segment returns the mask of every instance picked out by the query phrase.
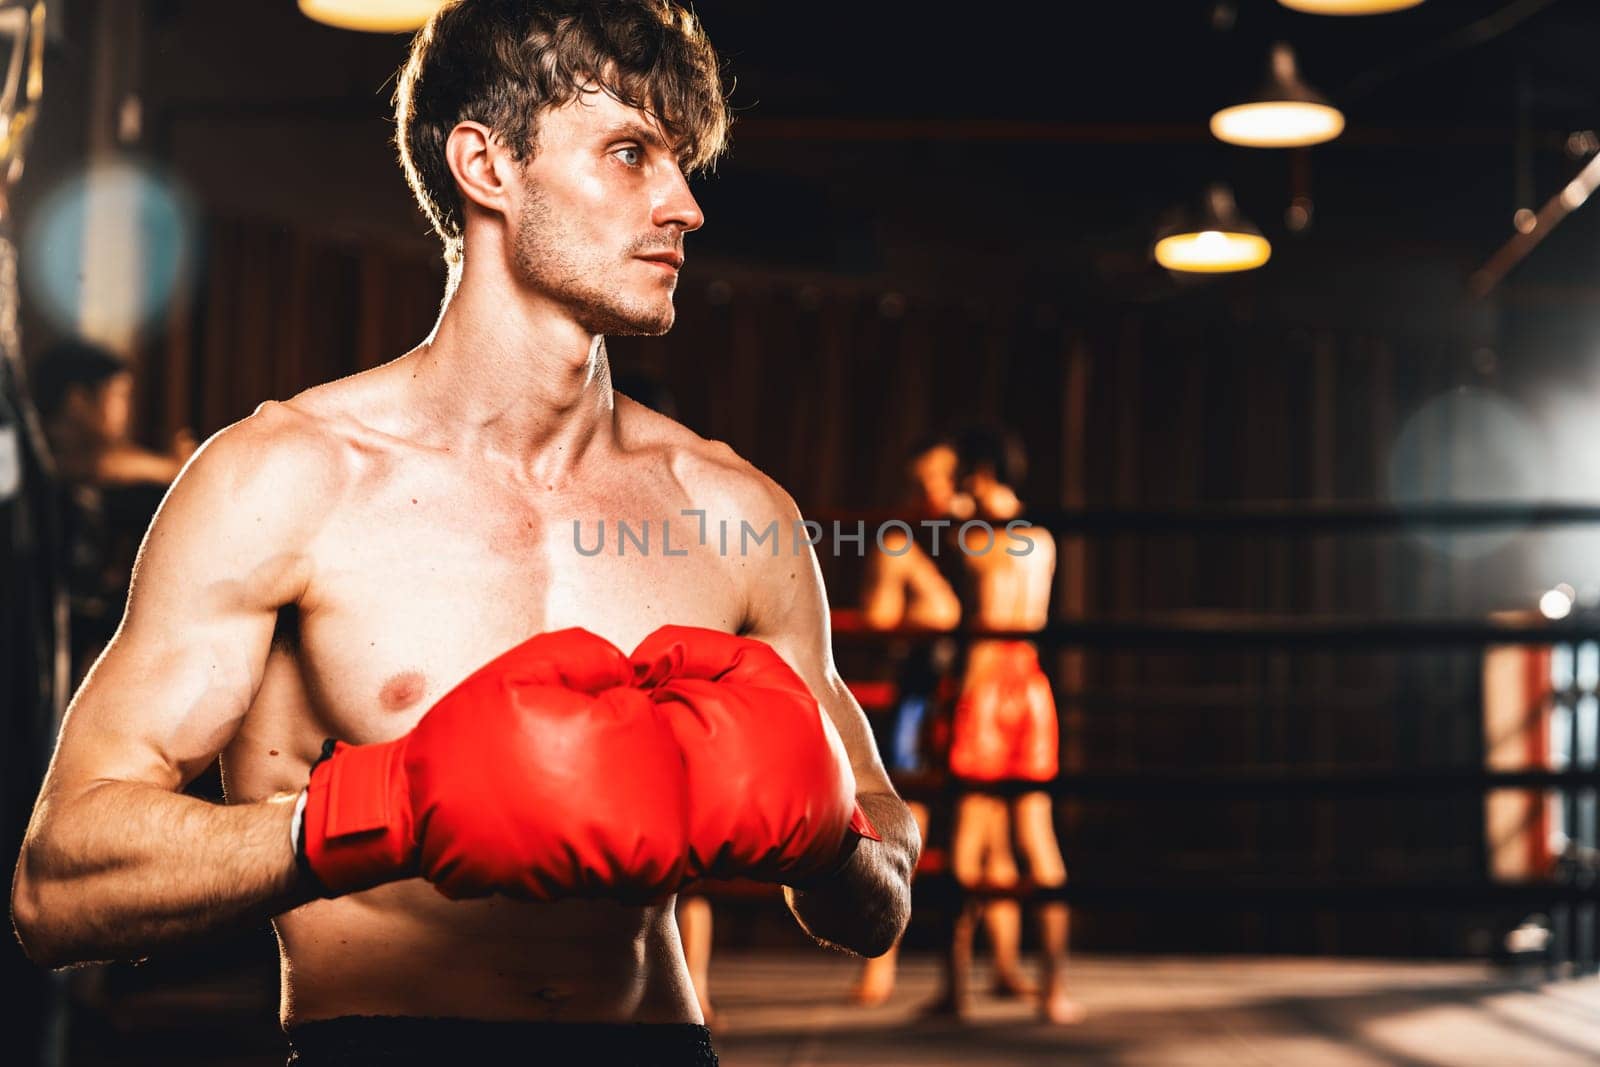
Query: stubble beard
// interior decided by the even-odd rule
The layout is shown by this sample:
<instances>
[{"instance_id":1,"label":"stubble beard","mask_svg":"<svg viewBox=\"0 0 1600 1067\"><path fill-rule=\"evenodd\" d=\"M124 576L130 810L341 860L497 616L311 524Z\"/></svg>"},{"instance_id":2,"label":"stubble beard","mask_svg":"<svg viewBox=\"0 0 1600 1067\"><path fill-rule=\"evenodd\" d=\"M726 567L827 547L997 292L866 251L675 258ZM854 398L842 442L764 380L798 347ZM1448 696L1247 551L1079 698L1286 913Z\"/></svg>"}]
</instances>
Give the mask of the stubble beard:
<instances>
[{"instance_id":1,"label":"stubble beard","mask_svg":"<svg viewBox=\"0 0 1600 1067\"><path fill-rule=\"evenodd\" d=\"M613 336L659 336L669 331L676 316L670 292L664 301L633 301L603 283L609 272L627 267L607 267L599 250L586 246L573 233L563 217L557 216L540 190L531 189L517 224L514 253L519 281L564 306L583 328L595 334Z\"/></svg>"}]
</instances>

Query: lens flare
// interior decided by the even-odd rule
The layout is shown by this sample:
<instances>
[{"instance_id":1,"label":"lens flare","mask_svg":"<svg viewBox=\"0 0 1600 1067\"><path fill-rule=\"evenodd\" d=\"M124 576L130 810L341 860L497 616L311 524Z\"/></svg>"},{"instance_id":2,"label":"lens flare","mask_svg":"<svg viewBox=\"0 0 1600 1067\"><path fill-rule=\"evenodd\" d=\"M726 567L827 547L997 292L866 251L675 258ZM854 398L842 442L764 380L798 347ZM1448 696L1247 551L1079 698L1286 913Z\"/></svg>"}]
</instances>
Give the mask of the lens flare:
<instances>
[{"instance_id":1,"label":"lens flare","mask_svg":"<svg viewBox=\"0 0 1600 1067\"><path fill-rule=\"evenodd\" d=\"M1460 388L1431 399L1406 419L1392 447L1388 464L1388 493L1390 501L1401 506L1447 505L1454 503L1530 503L1545 499L1549 489L1550 453L1544 434L1519 407L1498 394L1482 388ZM1429 527L1412 531L1419 540L1441 552L1462 559L1478 558L1500 549L1518 536L1520 529L1507 525L1463 535Z\"/></svg>"},{"instance_id":2,"label":"lens flare","mask_svg":"<svg viewBox=\"0 0 1600 1067\"><path fill-rule=\"evenodd\" d=\"M27 296L63 332L79 332L86 323L94 323L98 331L124 332L141 328L164 314L192 257L194 227L186 196L175 184L136 166L119 164L71 177L46 195L23 234L21 245L21 273Z\"/></svg>"}]
</instances>

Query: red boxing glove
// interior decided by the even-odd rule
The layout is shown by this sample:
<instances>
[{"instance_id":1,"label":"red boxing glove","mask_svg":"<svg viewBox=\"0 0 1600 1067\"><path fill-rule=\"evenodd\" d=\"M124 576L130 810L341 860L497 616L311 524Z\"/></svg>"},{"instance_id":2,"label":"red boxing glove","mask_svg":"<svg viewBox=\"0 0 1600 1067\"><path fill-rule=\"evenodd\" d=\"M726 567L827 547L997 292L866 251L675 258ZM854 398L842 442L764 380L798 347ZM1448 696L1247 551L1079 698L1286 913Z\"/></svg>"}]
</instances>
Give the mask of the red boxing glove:
<instances>
[{"instance_id":1,"label":"red boxing glove","mask_svg":"<svg viewBox=\"0 0 1600 1067\"><path fill-rule=\"evenodd\" d=\"M642 901L668 896L683 881L687 854L684 767L674 736L643 693L632 686L633 670L625 656L607 641L580 628L533 637L476 671L433 706L410 733L387 743L337 746L312 770L301 837L305 863L333 896L420 874L448 898L466 898L499 893L536 900L578 895Z\"/></svg>"},{"instance_id":2,"label":"red boxing glove","mask_svg":"<svg viewBox=\"0 0 1600 1067\"><path fill-rule=\"evenodd\" d=\"M632 655L637 684L656 702L681 747L688 778L688 832L689 872L692 877L727 878L736 876L791 883L828 873L847 859L859 836L879 839L855 800L855 781L841 739L802 680L767 644L699 627L664 626L644 640Z\"/></svg>"}]
</instances>

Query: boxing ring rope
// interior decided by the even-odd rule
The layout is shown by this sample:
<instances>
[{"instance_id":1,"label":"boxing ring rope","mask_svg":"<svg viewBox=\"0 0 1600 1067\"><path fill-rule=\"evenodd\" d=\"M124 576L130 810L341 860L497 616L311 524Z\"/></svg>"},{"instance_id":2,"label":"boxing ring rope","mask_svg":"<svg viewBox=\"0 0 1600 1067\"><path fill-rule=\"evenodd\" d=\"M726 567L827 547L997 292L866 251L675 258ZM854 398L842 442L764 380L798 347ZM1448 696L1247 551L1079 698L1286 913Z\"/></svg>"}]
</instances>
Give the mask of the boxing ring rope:
<instances>
[{"instance_id":1,"label":"boxing ring rope","mask_svg":"<svg viewBox=\"0 0 1600 1067\"><path fill-rule=\"evenodd\" d=\"M1245 907L1261 911L1525 908L1549 909L1554 927L1546 961L1551 970L1575 960L1574 975L1595 971L1600 958L1594 910L1600 901L1600 850L1590 841L1568 851L1547 880L1483 880L1274 882L1231 878L1226 885L1190 877L1147 884L1100 884L1077 873L1064 887L963 885L941 868L918 874L919 893L953 909L963 898L1063 899L1076 905L1109 910L1202 911ZM966 627L951 631L835 627L835 645L898 648L953 640L960 646L987 639L1032 641L1043 650L1084 649L1209 651L1239 649L1297 652L1467 650L1497 645L1570 646L1600 641L1600 617L1533 623L1488 619L1281 615L1239 611L1179 611L1142 614L1133 618L1057 619L1039 631L994 631ZM896 786L908 800L947 801L967 792L1009 797L1043 791L1054 797L1112 802L1213 799L1265 801L1291 797L1472 797L1503 789L1557 790L1568 805L1578 790L1600 790L1600 767L1506 771L1454 767L1393 770L1288 769L1280 766L1196 771L1188 769L1062 774L1052 781L966 781L942 772L894 775ZM1357 505L1300 506L1270 503L1190 509L1068 510L1030 513L1030 522L1064 536L1256 534L1299 537L1347 534L1600 524L1600 506L1573 504L1479 504L1408 507ZM1126 683L1119 692L1058 693L1058 705L1090 710L1128 710L1148 699ZM1159 689L1164 710L1194 706L1228 710L1247 704L1202 694L1198 701L1170 684ZM817 520L851 529L906 517L880 511L831 514ZM1283 706L1288 698L1250 695L1252 706ZM1310 702L1324 709L1338 704L1319 695ZM1552 691L1551 700L1570 702L1573 695ZM1577 717L1571 715L1568 728L1576 740ZM1371 706L1347 699L1344 707ZM1572 922L1575 909L1587 921Z\"/></svg>"},{"instance_id":2,"label":"boxing ring rope","mask_svg":"<svg viewBox=\"0 0 1600 1067\"><path fill-rule=\"evenodd\" d=\"M1315 536L1357 532L1405 532L1421 528L1478 528L1600 524L1600 505L1569 503L1481 503L1414 505L1350 504L1335 503L1310 505L1268 501L1248 504L1171 508L1029 510L1029 522L1058 534L1155 534L1266 533ZM887 510L835 511L813 518L831 530L833 521L853 529L858 522L869 528L896 519L916 527L919 518Z\"/></svg>"},{"instance_id":3,"label":"boxing ring rope","mask_svg":"<svg viewBox=\"0 0 1600 1067\"><path fill-rule=\"evenodd\" d=\"M1181 798L1256 798L1294 794L1373 796L1400 794L1468 794L1490 789L1600 788L1600 768L1584 770L1493 772L1471 769L1421 769L1401 771L1327 771L1263 772L1248 768L1204 773L1156 770L1124 773L1074 773L1046 783L1029 780L974 781L948 776L941 783L908 781L900 792L909 799L934 799L946 791L985 793L1009 797L1044 791L1058 798L1112 799Z\"/></svg>"},{"instance_id":4,"label":"boxing ring rope","mask_svg":"<svg viewBox=\"0 0 1600 1067\"><path fill-rule=\"evenodd\" d=\"M834 644L896 642L925 643L952 639L965 643L988 639L1023 640L1050 647L1214 649L1218 647L1267 646L1286 648L1364 648L1393 649L1397 646L1478 647L1491 644L1553 645L1600 641L1600 622L1577 621L1531 625L1479 620L1432 619L1409 620L1375 617L1313 617L1230 612L1155 613L1136 619L1071 620L1054 622L1042 629L1029 631L962 629L947 632L835 630Z\"/></svg>"}]
</instances>

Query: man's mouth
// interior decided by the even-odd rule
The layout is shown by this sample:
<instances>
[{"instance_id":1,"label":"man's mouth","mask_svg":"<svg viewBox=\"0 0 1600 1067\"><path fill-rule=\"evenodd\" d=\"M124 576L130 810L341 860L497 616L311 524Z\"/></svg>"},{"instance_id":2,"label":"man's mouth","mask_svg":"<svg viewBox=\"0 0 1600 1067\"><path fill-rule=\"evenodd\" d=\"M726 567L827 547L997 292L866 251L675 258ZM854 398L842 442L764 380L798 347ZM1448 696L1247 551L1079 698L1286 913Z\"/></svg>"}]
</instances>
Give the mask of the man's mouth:
<instances>
[{"instance_id":1,"label":"man's mouth","mask_svg":"<svg viewBox=\"0 0 1600 1067\"><path fill-rule=\"evenodd\" d=\"M643 255L636 257L645 261L659 264L670 268L675 272L681 270L685 257L680 253L667 251Z\"/></svg>"}]
</instances>

